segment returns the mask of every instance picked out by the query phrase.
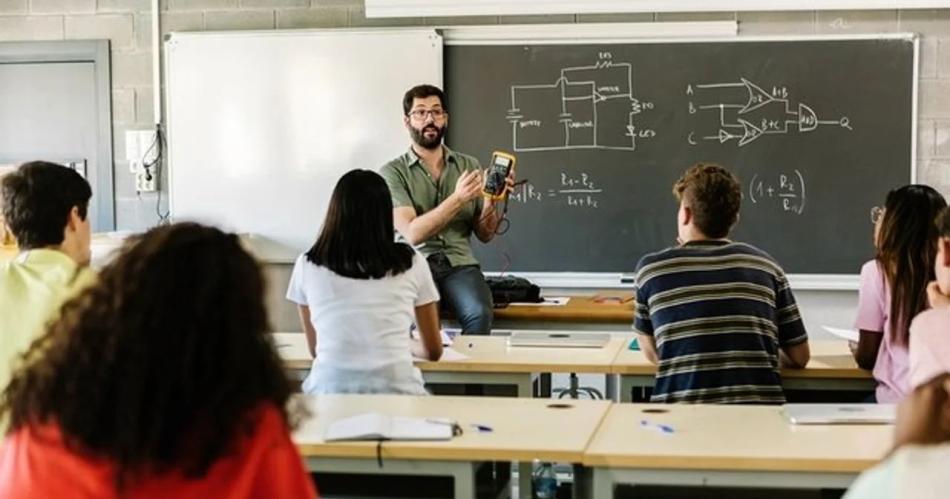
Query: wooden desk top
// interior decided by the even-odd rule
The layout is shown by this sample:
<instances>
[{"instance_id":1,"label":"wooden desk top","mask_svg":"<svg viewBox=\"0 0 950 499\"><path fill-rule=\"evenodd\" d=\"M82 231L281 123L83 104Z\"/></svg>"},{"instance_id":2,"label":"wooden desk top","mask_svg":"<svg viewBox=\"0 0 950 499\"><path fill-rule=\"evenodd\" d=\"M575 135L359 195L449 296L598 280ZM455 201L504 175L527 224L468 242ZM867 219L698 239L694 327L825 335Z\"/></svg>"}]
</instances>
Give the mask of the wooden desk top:
<instances>
[{"instance_id":1,"label":"wooden desk top","mask_svg":"<svg viewBox=\"0 0 950 499\"><path fill-rule=\"evenodd\" d=\"M596 373L609 373L618 351L629 343L623 337L613 337L603 348L542 348L508 347L506 336L458 336L452 348L468 358L450 361L444 360L435 362L418 360L414 363L423 371L446 372L564 373L569 372ZM301 333L273 333L280 354L289 369L303 370L311 367L312 359L306 346L305 336Z\"/></svg>"},{"instance_id":2,"label":"wooden desk top","mask_svg":"<svg viewBox=\"0 0 950 499\"><path fill-rule=\"evenodd\" d=\"M672 405L662 406L669 412L662 414L645 414L644 409L657 409L657 405L635 404L614 404L585 453L584 464L597 467L666 469L706 469L736 471L860 472L876 464L891 447L893 427L888 425L832 425L794 426L787 422L778 406ZM641 427L643 419L672 426L674 433L663 433L652 427Z\"/></svg>"},{"instance_id":3,"label":"wooden desk top","mask_svg":"<svg viewBox=\"0 0 950 499\"><path fill-rule=\"evenodd\" d=\"M510 306L494 310L494 320L531 321L575 322L614 323L632 324L633 318L633 301L620 304L614 302L606 303L595 303L592 296L573 296L565 306Z\"/></svg>"},{"instance_id":4,"label":"wooden desk top","mask_svg":"<svg viewBox=\"0 0 950 499\"><path fill-rule=\"evenodd\" d=\"M613 360L620 349L626 345L623 337L612 337L603 348L568 348L550 347L546 348L516 347L509 347L507 343L508 338L503 336L458 336L453 345L454 349L468 358L461 360L431 362L422 360L415 364L423 371L458 372L494 372L567 373L571 372L594 373L611 373Z\"/></svg>"},{"instance_id":5,"label":"wooden desk top","mask_svg":"<svg viewBox=\"0 0 950 499\"><path fill-rule=\"evenodd\" d=\"M805 369L796 369L782 368L782 378L861 379L868 379L872 377L870 372L860 369L855 362L845 341L837 340L819 340L810 342L811 358ZM649 363L641 351L629 350L629 340L620 350L613 364L613 373L618 374L647 375L655 374L655 366Z\"/></svg>"},{"instance_id":6,"label":"wooden desk top","mask_svg":"<svg viewBox=\"0 0 950 499\"><path fill-rule=\"evenodd\" d=\"M488 460L511 461L530 461L534 459L579 463L592 436L609 408L609 401L566 401L570 408L548 408L549 404L559 404L558 400L443 396L436 397L387 395L322 395L304 397L313 417L305 422L293 436L303 457L347 457L376 458L376 442L322 442L326 427L335 420L367 412L376 412L397 416L426 417L442 417L456 420L463 428L464 434L450 441L436 442L385 442L382 446L382 459L419 459L469 461ZM478 432L471 428L472 423L491 426L493 432Z\"/></svg>"}]
</instances>

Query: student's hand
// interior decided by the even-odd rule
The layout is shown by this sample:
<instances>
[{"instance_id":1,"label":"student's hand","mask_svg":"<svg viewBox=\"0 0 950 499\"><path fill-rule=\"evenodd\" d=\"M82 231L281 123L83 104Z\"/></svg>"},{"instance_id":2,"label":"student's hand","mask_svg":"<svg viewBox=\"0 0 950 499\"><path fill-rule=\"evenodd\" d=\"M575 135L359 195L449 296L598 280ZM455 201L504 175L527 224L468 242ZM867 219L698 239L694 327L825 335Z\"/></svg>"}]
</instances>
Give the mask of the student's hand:
<instances>
[{"instance_id":1,"label":"student's hand","mask_svg":"<svg viewBox=\"0 0 950 499\"><path fill-rule=\"evenodd\" d=\"M947 394L950 389L950 377L945 375L919 387L904 398L897 408L897 420L895 426L895 448L908 444L931 444L940 443L950 439L950 399Z\"/></svg>"},{"instance_id":2,"label":"student's hand","mask_svg":"<svg viewBox=\"0 0 950 499\"><path fill-rule=\"evenodd\" d=\"M454 194L463 204L477 198L481 195L483 180L481 171L477 170L471 170L463 173L459 178L456 184Z\"/></svg>"},{"instance_id":3,"label":"student's hand","mask_svg":"<svg viewBox=\"0 0 950 499\"><path fill-rule=\"evenodd\" d=\"M927 294L929 303L931 308L941 308L950 306L950 298L941 291L936 281L931 281L927 287Z\"/></svg>"}]
</instances>

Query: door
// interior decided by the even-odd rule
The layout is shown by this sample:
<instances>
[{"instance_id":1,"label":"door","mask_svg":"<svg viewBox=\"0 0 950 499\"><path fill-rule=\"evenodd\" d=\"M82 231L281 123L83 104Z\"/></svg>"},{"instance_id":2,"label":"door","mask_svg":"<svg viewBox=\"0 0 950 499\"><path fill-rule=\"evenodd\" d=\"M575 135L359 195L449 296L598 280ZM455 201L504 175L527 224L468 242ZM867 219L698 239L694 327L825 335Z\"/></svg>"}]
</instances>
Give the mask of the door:
<instances>
[{"instance_id":1,"label":"door","mask_svg":"<svg viewBox=\"0 0 950 499\"><path fill-rule=\"evenodd\" d=\"M56 42L0 43L0 164L15 164L37 159L59 163L75 169L87 179L92 187L93 197L88 208L93 231L114 230L114 209L111 117L108 41L88 42Z\"/></svg>"}]
</instances>

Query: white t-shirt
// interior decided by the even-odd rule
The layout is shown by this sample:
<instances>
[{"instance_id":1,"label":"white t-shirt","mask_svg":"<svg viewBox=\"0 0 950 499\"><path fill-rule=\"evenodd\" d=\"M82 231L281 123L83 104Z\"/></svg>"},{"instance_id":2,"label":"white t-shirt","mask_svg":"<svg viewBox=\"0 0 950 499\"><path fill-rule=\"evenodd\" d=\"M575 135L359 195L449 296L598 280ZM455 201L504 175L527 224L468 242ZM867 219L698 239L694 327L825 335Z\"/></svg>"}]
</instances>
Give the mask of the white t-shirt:
<instances>
[{"instance_id":1,"label":"white t-shirt","mask_svg":"<svg viewBox=\"0 0 950 499\"><path fill-rule=\"evenodd\" d=\"M296 260L287 293L287 300L309 307L312 324L317 332L317 350L313 368L303 384L303 390L308 393L424 393L421 375L413 365L410 349L410 328L415 320L415 307L438 301L439 295L427 263L422 255L416 252L410 269L398 275L375 279L357 279L341 276L324 267L313 264L303 254Z\"/></svg>"}]
</instances>

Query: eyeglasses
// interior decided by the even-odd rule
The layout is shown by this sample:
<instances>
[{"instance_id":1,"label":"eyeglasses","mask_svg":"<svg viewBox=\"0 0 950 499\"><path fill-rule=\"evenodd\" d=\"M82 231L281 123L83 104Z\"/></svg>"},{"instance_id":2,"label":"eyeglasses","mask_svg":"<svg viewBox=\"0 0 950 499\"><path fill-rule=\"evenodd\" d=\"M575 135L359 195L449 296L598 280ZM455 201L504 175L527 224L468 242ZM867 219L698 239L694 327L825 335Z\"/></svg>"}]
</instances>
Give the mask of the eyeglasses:
<instances>
[{"instance_id":1,"label":"eyeglasses","mask_svg":"<svg viewBox=\"0 0 950 499\"><path fill-rule=\"evenodd\" d=\"M431 116L436 121L443 119L447 113L442 109L435 109L427 110L421 109L417 109L409 112L409 116L414 120L421 121L425 120L427 116Z\"/></svg>"},{"instance_id":2,"label":"eyeglasses","mask_svg":"<svg viewBox=\"0 0 950 499\"><path fill-rule=\"evenodd\" d=\"M885 210L884 208L879 206L871 207L870 214L871 223L877 225L883 217Z\"/></svg>"}]
</instances>

